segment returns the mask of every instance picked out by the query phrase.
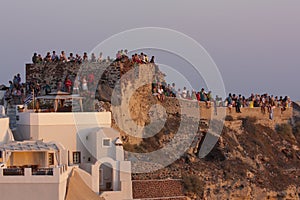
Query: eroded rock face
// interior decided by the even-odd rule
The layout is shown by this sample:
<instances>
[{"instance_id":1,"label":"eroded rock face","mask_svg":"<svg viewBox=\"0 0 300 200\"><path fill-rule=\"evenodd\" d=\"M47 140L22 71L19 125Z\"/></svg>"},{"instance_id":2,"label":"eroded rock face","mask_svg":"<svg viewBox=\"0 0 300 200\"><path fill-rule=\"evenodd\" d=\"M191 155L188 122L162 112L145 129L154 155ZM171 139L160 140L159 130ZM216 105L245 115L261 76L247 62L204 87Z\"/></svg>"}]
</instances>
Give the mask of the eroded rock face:
<instances>
[{"instance_id":1,"label":"eroded rock face","mask_svg":"<svg viewBox=\"0 0 300 200\"><path fill-rule=\"evenodd\" d=\"M270 121L267 116L261 114L259 109L252 111L249 119L245 108L243 115L232 114L234 120L225 122L223 130L218 142L213 149L205 158L201 159L197 157L202 140L209 133L208 130L211 118L208 116L213 113L211 109L207 109L204 104L200 104L199 114L201 117L197 124L192 121L196 119L189 116L182 117L180 100L173 98L168 98L163 102L158 101L151 93L151 85L144 85L137 90L131 95L128 96L129 105L120 109L118 117L122 118L124 109L128 110L131 119L137 124L141 126L145 126L151 123L151 108L155 105L159 105L158 109L163 106L166 116L158 113L158 118L166 118L167 119L162 129L156 133L153 137L145 138L130 136L125 132L122 134L128 138L125 143L125 147L131 147L130 151L143 152L152 152L157 150L163 148L172 141L178 132L178 125L183 120L191 121L191 126L197 125L197 134L186 153L179 158L174 163L159 170L149 173L133 174L133 179L139 180L158 179L181 179L188 174L193 174L199 177L203 184L201 195L196 195L186 191L186 195L193 199L299 199L300 172L297 166L300 166L299 135L300 133L296 132L283 133L275 130L276 124L289 123L293 113L291 110L281 115L279 111L275 116L276 120ZM125 94L131 88L135 88L134 83L128 83L120 94ZM190 137L188 129L185 129L186 134L181 137ZM186 106L195 109L192 103ZM257 119L251 119L254 115ZM168 154L169 158L174 154ZM119 127L115 123L114 126Z\"/></svg>"},{"instance_id":2,"label":"eroded rock face","mask_svg":"<svg viewBox=\"0 0 300 200\"><path fill-rule=\"evenodd\" d=\"M236 117L231 121L226 121L220 138L218 142L210 153L203 159L197 158L197 153L201 144L201 140L208 132L209 119L200 119L197 136L191 146L182 157L172 164L164 168L154 172L141 174L133 174L133 179L182 179L185 174L196 174L204 183L202 196L186 193L191 199L299 199L300 172L297 166L300 166L299 133L295 132L284 133L276 131L276 124L289 123L288 119L292 117L291 112L290 114L278 115L276 120L271 121L266 117L258 115L257 119L249 120L245 115L239 119ZM140 141L139 149L154 151L163 147L173 139L177 132L177 125L181 119L179 102L175 99L170 98L162 103L157 101L146 95L146 88L143 95L136 95L131 108L133 117L140 120L140 123L148 123L150 119L146 117L149 109L149 104L160 104L164 106L169 119L162 130L155 135L152 139L144 139ZM152 100L146 101L147 97Z\"/></svg>"},{"instance_id":3,"label":"eroded rock face","mask_svg":"<svg viewBox=\"0 0 300 200\"><path fill-rule=\"evenodd\" d=\"M266 127L259 124L251 124L257 127L257 132L252 133L245 130L241 131L242 121L225 122L225 127L217 145L214 148L204 159L198 159L195 155L196 149L193 148L184 156L171 165L155 172L147 174L137 174L133 175L133 179L154 179L181 178L186 174L194 174L204 181L203 190L203 196L194 198L203 199L299 199L300 172L298 168L300 160L297 156L299 153L299 141L294 140L293 144L289 143L284 136L274 130L273 127ZM227 127L231 125L231 129Z\"/></svg>"}]
</instances>

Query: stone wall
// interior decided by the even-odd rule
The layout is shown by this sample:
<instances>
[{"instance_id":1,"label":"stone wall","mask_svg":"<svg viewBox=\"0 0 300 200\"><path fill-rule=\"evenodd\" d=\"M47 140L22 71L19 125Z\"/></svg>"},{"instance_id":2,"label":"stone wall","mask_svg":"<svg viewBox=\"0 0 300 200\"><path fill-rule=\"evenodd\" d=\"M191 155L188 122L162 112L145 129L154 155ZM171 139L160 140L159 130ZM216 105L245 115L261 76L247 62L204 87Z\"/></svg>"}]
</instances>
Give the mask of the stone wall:
<instances>
[{"instance_id":1,"label":"stone wall","mask_svg":"<svg viewBox=\"0 0 300 200\"><path fill-rule=\"evenodd\" d=\"M93 63L89 62L81 64L70 62L66 63L60 62L55 63L35 64L26 64L26 83L35 82L42 83L45 81L49 83L53 89L57 89L57 83L59 80L63 81L68 74L73 81L78 74L81 79L84 75L88 76L91 72L94 74L96 79L100 80L101 77L104 72L112 63L107 62L97 63ZM120 72L116 71L115 77L117 78L120 76Z\"/></svg>"},{"instance_id":2,"label":"stone wall","mask_svg":"<svg viewBox=\"0 0 300 200\"><path fill-rule=\"evenodd\" d=\"M57 82L60 80L64 80L67 75L69 75L73 81L78 76L82 77L91 73L94 73L96 85L99 83L99 87L92 88L91 92L97 92L97 98L102 101L110 102L112 93L119 80L121 81L120 89L113 92L118 92L123 98L131 98L129 107L138 108L137 104L139 104L143 107L149 107L148 102L144 102L145 97L150 99L151 94L149 85L142 90L140 87L144 83L149 83L155 74L157 75L155 67L151 64L145 65L140 65L137 69L130 60L126 59L119 61L111 62L93 63L89 62L81 64L72 63L72 62L65 63L61 62L41 64L26 64L26 81L27 83L36 81L40 83L47 81L51 86L54 91L57 87ZM226 112L226 115L230 115L235 119L240 117L253 116L263 120L268 119L268 113L264 114L261 113L260 108L241 108L242 113L236 113L234 110L229 114L227 108L219 107L218 109L218 113ZM274 121L277 123L288 120L292 117L293 109L288 109L281 114L280 108L276 108L274 111ZM162 104L166 109L169 114L176 114L181 108L177 100L173 98L167 98L169 99ZM210 119L214 114L213 106L208 109L203 102L200 102L199 114L202 119ZM131 109L131 115L133 118L137 115L137 120L143 121L137 123L143 126L146 120L141 117L141 112L146 111L142 109L138 110L136 115L134 114L135 110ZM127 95L133 90L138 91L141 95L134 93L132 97ZM193 104L193 101L181 100L186 104ZM195 106L188 106L192 111L186 113L193 113ZM152 105L160 102L149 101ZM144 112L145 116L148 114Z\"/></svg>"},{"instance_id":3,"label":"stone wall","mask_svg":"<svg viewBox=\"0 0 300 200\"><path fill-rule=\"evenodd\" d=\"M154 198L163 198L170 197L167 199L180 199L184 196L183 192L183 188L181 180L137 180L133 181L133 198L136 199L141 199L145 198L149 199Z\"/></svg>"}]
</instances>

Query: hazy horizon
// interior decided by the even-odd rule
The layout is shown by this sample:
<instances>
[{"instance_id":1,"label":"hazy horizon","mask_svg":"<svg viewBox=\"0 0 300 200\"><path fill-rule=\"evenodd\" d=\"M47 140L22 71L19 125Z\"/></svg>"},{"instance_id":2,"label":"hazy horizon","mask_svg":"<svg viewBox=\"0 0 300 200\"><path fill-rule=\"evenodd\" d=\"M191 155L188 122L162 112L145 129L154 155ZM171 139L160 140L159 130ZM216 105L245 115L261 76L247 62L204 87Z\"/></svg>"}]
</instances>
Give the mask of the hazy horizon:
<instances>
[{"instance_id":1,"label":"hazy horizon","mask_svg":"<svg viewBox=\"0 0 300 200\"><path fill-rule=\"evenodd\" d=\"M258 93L266 93L285 96L289 95L294 100L300 100L300 95L296 86L300 84L299 74L300 59L298 55L300 51L300 15L299 11L300 1L281 1L275 0L243 2L230 0L225 2L213 1L206 2L198 1L191 1L185 2L174 0L144 2L136 0L120 1L96 1L92 0L78 3L70 0L64 1L54 0L45 4L41 1L32 0L24 1L17 1L4 1L0 9L1 32L0 45L0 57L1 63L0 84L7 84L16 73L21 73L24 81L25 69L25 63L30 63L33 52L37 52L45 56L45 52L53 50L78 53L89 52L102 41L114 34L133 28L154 26L177 30L193 38L205 48L218 66L225 84L226 92L239 93L247 95L253 92ZM107 56L104 48L103 52L105 57ZM164 60L158 56L157 60Z\"/></svg>"}]
</instances>

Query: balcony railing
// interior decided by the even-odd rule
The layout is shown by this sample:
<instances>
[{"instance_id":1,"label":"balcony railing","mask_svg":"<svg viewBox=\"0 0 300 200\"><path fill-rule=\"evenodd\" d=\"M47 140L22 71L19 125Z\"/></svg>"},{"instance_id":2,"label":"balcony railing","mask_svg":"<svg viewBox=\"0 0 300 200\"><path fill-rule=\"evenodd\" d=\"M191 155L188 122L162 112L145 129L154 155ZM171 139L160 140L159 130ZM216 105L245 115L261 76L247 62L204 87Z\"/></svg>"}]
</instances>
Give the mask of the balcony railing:
<instances>
[{"instance_id":1,"label":"balcony railing","mask_svg":"<svg viewBox=\"0 0 300 200\"><path fill-rule=\"evenodd\" d=\"M24 168L7 168L3 169L3 175L6 176L24 176Z\"/></svg>"},{"instance_id":2,"label":"balcony railing","mask_svg":"<svg viewBox=\"0 0 300 200\"><path fill-rule=\"evenodd\" d=\"M0 168L0 177L5 176L22 176L26 177L33 176L50 176L54 177L59 176L65 174L68 170L68 169L67 165L62 165L57 167L51 168L39 168L34 165L30 165L34 167L29 167L27 164L26 167L9 166L8 168Z\"/></svg>"},{"instance_id":3,"label":"balcony railing","mask_svg":"<svg viewBox=\"0 0 300 200\"><path fill-rule=\"evenodd\" d=\"M37 176L53 176L53 168L38 168L34 170L32 170L32 175Z\"/></svg>"}]
</instances>

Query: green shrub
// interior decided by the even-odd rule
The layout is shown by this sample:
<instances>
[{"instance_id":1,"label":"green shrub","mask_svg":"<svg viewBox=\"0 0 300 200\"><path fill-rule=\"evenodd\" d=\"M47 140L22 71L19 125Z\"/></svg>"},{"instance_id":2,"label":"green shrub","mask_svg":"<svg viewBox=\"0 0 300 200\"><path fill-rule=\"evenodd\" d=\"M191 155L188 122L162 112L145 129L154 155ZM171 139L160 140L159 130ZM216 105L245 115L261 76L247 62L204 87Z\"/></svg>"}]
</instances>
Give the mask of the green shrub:
<instances>
[{"instance_id":1,"label":"green shrub","mask_svg":"<svg viewBox=\"0 0 300 200\"><path fill-rule=\"evenodd\" d=\"M281 134L284 135L288 135L292 133L292 126L289 124L277 124L276 127L276 131Z\"/></svg>"},{"instance_id":2,"label":"green shrub","mask_svg":"<svg viewBox=\"0 0 300 200\"><path fill-rule=\"evenodd\" d=\"M243 119L242 120L242 128L249 133L256 133L257 130L255 124L257 120L255 117L247 117Z\"/></svg>"},{"instance_id":3,"label":"green shrub","mask_svg":"<svg viewBox=\"0 0 300 200\"><path fill-rule=\"evenodd\" d=\"M204 185L203 181L200 180L198 176L194 175L185 175L187 176L183 176L183 184L185 193L191 193L195 194L199 197L202 197L204 190Z\"/></svg>"},{"instance_id":4,"label":"green shrub","mask_svg":"<svg viewBox=\"0 0 300 200\"><path fill-rule=\"evenodd\" d=\"M294 128L294 133L296 134L300 134L300 121L299 121L295 123Z\"/></svg>"},{"instance_id":5,"label":"green shrub","mask_svg":"<svg viewBox=\"0 0 300 200\"><path fill-rule=\"evenodd\" d=\"M133 145L129 143L125 143L124 145L123 143L123 147L125 151L136 153L145 153L145 150L140 146L135 144Z\"/></svg>"},{"instance_id":6,"label":"green shrub","mask_svg":"<svg viewBox=\"0 0 300 200\"><path fill-rule=\"evenodd\" d=\"M148 138L143 138L143 140L141 144L141 147L147 152L152 152L158 150L160 147L159 143L159 139L156 138L158 137L153 136Z\"/></svg>"},{"instance_id":7,"label":"green shrub","mask_svg":"<svg viewBox=\"0 0 300 200\"><path fill-rule=\"evenodd\" d=\"M225 120L226 121L233 121L234 120L232 116L230 115L226 115Z\"/></svg>"},{"instance_id":8,"label":"green shrub","mask_svg":"<svg viewBox=\"0 0 300 200\"><path fill-rule=\"evenodd\" d=\"M277 133L280 134L281 137L285 140L291 143L292 144L294 144L296 141L295 135L293 133L293 129L291 125L289 124L277 124L275 130L276 128Z\"/></svg>"}]
</instances>

